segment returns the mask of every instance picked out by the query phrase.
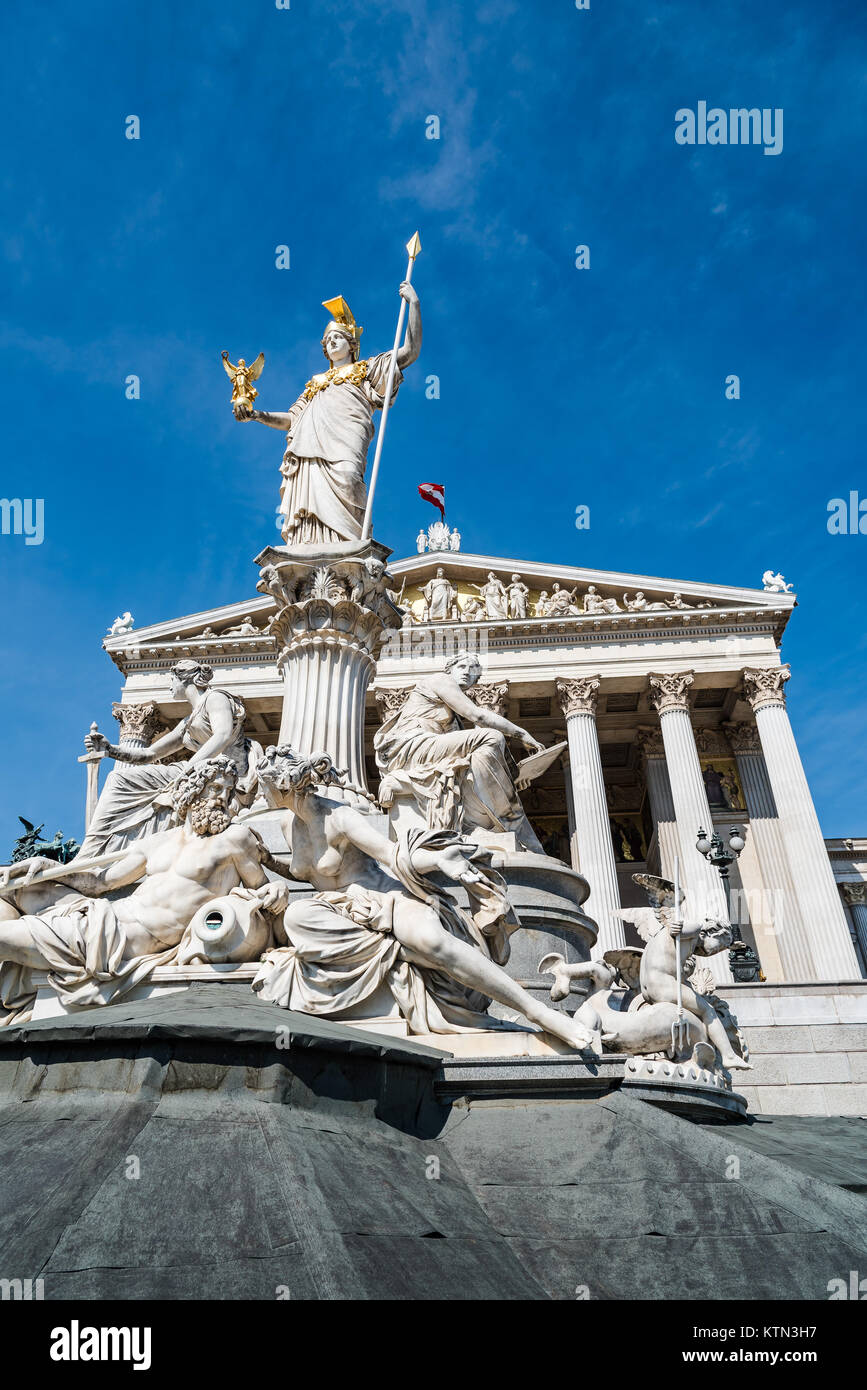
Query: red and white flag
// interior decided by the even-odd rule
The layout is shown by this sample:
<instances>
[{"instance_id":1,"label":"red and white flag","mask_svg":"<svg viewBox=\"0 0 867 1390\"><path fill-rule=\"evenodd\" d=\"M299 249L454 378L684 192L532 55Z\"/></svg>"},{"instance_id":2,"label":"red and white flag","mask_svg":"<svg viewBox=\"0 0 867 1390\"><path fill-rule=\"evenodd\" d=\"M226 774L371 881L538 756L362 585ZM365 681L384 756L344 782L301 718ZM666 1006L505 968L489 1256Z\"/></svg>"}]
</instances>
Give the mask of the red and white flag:
<instances>
[{"instance_id":1,"label":"red and white flag","mask_svg":"<svg viewBox=\"0 0 867 1390\"><path fill-rule=\"evenodd\" d=\"M427 501L439 509L444 520L444 485L432 483L423 483L418 486L418 492L422 499Z\"/></svg>"}]
</instances>

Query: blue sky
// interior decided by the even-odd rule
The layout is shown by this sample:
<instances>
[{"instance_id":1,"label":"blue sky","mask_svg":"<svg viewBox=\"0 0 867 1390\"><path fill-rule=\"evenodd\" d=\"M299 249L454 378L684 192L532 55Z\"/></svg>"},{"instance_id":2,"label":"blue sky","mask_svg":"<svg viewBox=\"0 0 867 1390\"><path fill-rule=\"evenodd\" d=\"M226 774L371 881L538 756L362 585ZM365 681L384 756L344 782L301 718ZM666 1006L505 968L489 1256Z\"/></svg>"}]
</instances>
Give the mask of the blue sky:
<instances>
[{"instance_id":1,"label":"blue sky","mask_svg":"<svg viewBox=\"0 0 867 1390\"><path fill-rule=\"evenodd\" d=\"M111 734L120 677L99 644L114 615L130 608L139 625L245 598L255 590L254 554L273 539L281 443L274 432L233 423L219 353L267 356L259 405L282 410L321 365L322 299L343 293L363 326L365 352L390 347L407 237L419 226L424 249L415 274L424 316L424 349L391 417L375 517L376 534L402 556L434 513L415 497L418 481L441 481L468 551L755 586L769 565L795 582L800 602L786 636L790 711L826 834L865 834L865 537L827 534L828 499L866 489L865 294L867 15L861 0L731 0L722 6L601 0L578 12L570 0L465 4L296 0L283 12L273 2L61 5L3 13L7 141L2 172L3 496L45 498L45 543L0 535L0 698L5 747L0 807L0 859L24 816L80 834L85 777L76 760L92 718ZM784 109L784 150L676 145L675 110L707 104ZM574 529L576 505L591 506L590 531ZM741 377L741 400L724 398L727 374ZM590 245L590 270L575 269L575 245ZM425 399L424 377L440 376L440 400ZM127 375L141 377L141 400L125 399ZM141 118L141 140L124 138L127 115ZM275 269L277 245L290 246L291 269ZM428 115L440 117L441 139L424 138Z\"/></svg>"}]
</instances>

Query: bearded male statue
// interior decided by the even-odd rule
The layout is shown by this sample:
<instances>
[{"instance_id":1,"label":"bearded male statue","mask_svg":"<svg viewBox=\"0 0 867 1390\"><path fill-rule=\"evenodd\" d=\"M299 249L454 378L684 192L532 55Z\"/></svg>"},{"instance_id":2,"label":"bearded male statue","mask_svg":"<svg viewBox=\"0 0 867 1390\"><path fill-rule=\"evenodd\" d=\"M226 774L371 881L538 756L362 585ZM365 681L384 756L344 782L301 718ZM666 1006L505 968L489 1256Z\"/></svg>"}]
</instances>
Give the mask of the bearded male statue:
<instances>
[{"instance_id":1,"label":"bearded male statue","mask_svg":"<svg viewBox=\"0 0 867 1390\"><path fill-rule=\"evenodd\" d=\"M234 761L222 755L191 766L170 788L175 826L137 841L103 867L75 869L75 861L61 879L38 877L48 867L56 871L54 861L34 860L24 881L0 883L0 1006L0 1025L25 1021L31 1014L36 994L31 971L48 971L49 982L64 1005L76 1008L113 1002L142 982L155 967L173 963L191 920L206 903L243 887L262 911L275 917L286 909L289 889L285 880L269 880L262 865L270 858L256 832L233 821L238 771ZM130 894L107 901L107 895L137 884Z\"/></svg>"}]
</instances>

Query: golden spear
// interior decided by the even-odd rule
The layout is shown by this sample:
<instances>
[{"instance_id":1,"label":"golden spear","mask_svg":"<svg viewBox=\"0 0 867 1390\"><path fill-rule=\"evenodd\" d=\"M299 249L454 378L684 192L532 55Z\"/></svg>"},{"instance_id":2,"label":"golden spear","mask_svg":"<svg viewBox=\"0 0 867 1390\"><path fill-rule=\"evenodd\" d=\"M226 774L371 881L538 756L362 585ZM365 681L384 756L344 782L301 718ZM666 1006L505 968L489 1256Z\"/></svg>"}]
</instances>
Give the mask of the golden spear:
<instances>
[{"instance_id":1,"label":"golden spear","mask_svg":"<svg viewBox=\"0 0 867 1390\"><path fill-rule=\"evenodd\" d=\"M371 473L362 531L362 540L369 539L371 531L372 508L386 428L398 353L407 307L407 300L401 299L393 350L390 361L380 426ZM421 249L419 235L417 231L406 245L409 260L405 279L407 283L411 282L414 262Z\"/></svg>"}]
</instances>

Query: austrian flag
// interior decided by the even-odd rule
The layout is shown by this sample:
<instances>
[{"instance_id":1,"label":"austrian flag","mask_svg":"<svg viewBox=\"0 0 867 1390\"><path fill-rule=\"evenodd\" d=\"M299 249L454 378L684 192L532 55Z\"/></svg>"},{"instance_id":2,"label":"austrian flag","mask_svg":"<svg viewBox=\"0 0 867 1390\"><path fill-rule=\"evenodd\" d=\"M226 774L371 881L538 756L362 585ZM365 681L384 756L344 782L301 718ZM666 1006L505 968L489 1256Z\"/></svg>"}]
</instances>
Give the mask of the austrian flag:
<instances>
[{"instance_id":1,"label":"austrian flag","mask_svg":"<svg viewBox=\"0 0 867 1390\"><path fill-rule=\"evenodd\" d=\"M431 483L418 484L418 492L421 497L432 504L439 509L444 520L444 485Z\"/></svg>"}]
</instances>

